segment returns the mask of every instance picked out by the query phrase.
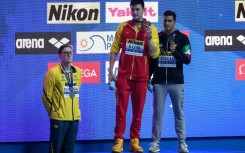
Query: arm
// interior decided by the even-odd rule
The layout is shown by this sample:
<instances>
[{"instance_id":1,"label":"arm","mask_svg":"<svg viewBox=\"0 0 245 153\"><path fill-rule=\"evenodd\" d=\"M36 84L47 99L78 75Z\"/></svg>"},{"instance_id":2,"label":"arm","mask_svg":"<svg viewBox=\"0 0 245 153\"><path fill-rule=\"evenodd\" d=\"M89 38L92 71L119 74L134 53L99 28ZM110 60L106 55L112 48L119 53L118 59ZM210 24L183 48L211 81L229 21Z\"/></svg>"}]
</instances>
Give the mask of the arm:
<instances>
[{"instance_id":1,"label":"arm","mask_svg":"<svg viewBox=\"0 0 245 153\"><path fill-rule=\"evenodd\" d=\"M176 60L181 62L185 64L189 64L191 60L191 48L190 43L188 37L184 35L183 39L182 37L183 43L184 44L182 48L178 48L177 43L176 45L173 41L170 45L170 48L172 52L172 54L175 58ZM181 51L176 51L176 48L180 50Z\"/></svg>"},{"instance_id":2,"label":"arm","mask_svg":"<svg viewBox=\"0 0 245 153\"><path fill-rule=\"evenodd\" d=\"M49 116L50 116L51 111L52 107L51 96L52 98L53 90L55 85L55 81L54 76L51 72L49 72L45 75L44 80L44 84L42 98L43 103L46 110Z\"/></svg>"},{"instance_id":3,"label":"arm","mask_svg":"<svg viewBox=\"0 0 245 153\"><path fill-rule=\"evenodd\" d=\"M153 59L151 56L149 59L149 78L151 81L151 78L155 70L155 66L156 66L157 59Z\"/></svg>"},{"instance_id":4,"label":"arm","mask_svg":"<svg viewBox=\"0 0 245 153\"><path fill-rule=\"evenodd\" d=\"M125 23L121 24L120 24L117 29L113 43L110 50L110 54L109 69L108 68L109 74L108 79L108 83L113 79L114 79L113 69L115 61L116 61L117 54L119 53L121 46L121 35L123 27Z\"/></svg>"},{"instance_id":5,"label":"arm","mask_svg":"<svg viewBox=\"0 0 245 153\"><path fill-rule=\"evenodd\" d=\"M147 33L147 37L149 49L150 56L154 59L157 58L160 53L159 42L158 32L156 27L152 25L151 26L147 26L146 29Z\"/></svg>"},{"instance_id":6,"label":"arm","mask_svg":"<svg viewBox=\"0 0 245 153\"><path fill-rule=\"evenodd\" d=\"M183 46L182 51L180 52L175 51L172 53L173 55L176 59L177 60L183 63L188 65L191 61L191 58L190 45L185 45L187 46Z\"/></svg>"},{"instance_id":7,"label":"arm","mask_svg":"<svg viewBox=\"0 0 245 153\"><path fill-rule=\"evenodd\" d=\"M109 70L108 82L110 82L114 77L113 70L114 64L116 60L117 54L116 54L112 52L110 52L110 57L109 68L108 72Z\"/></svg>"}]
</instances>

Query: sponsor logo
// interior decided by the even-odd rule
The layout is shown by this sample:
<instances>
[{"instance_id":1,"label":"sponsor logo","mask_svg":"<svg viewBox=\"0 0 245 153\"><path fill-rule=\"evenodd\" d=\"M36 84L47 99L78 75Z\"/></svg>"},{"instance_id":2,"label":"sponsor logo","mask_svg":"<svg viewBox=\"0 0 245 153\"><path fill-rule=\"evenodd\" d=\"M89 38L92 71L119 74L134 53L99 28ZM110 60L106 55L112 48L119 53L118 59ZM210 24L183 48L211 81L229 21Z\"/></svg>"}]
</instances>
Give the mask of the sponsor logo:
<instances>
[{"instance_id":1,"label":"sponsor logo","mask_svg":"<svg viewBox=\"0 0 245 153\"><path fill-rule=\"evenodd\" d=\"M57 49L61 47L60 46L64 45L62 44L67 44L70 40L64 37L65 38L63 38L60 40L59 40L55 38L52 38L48 41L53 45L54 45Z\"/></svg>"},{"instance_id":2,"label":"sponsor logo","mask_svg":"<svg viewBox=\"0 0 245 153\"><path fill-rule=\"evenodd\" d=\"M82 84L89 84L100 83L100 62L72 62L73 65L78 67L81 68L82 74L81 78L82 80ZM57 62L49 62L48 65L48 70L49 70L53 67L61 63Z\"/></svg>"},{"instance_id":3,"label":"sponsor logo","mask_svg":"<svg viewBox=\"0 0 245 153\"><path fill-rule=\"evenodd\" d=\"M245 37L243 35L239 35L236 39L245 45Z\"/></svg>"},{"instance_id":4,"label":"sponsor logo","mask_svg":"<svg viewBox=\"0 0 245 153\"><path fill-rule=\"evenodd\" d=\"M71 33L69 32L37 32L33 33L29 32L16 32L15 35L15 53L18 54L57 54L57 51L58 49L61 45L69 43L71 39Z\"/></svg>"},{"instance_id":5,"label":"sponsor logo","mask_svg":"<svg viewBox=\"0 0 245 153\"><path fill-rule=\"evenodd\" d=\"M245 80L245 59L239 59L237 60L236 61L236 80Z\"/></svg>"},{"instance_id":6,"label":"sponsor logo","mask_svg":"<svg viewBox=\"0 0 245 153\"><path fill-rule=\"evenodd\" d=\"M132 19L130 7L130 3L128 2L106 2L106 23L118 23L126 21ZM158 2L145 2L145 8L144 17L148 20L152 22L158 22Z\"/></svg>"},{"instance_id":7,"label":"sponsor logo","mask_svg":"<svg viewBox=\"0 0 245 153\"><path fill-rule=\"evenodd\" d=\"M238 1L235 1L235 21L238 22L245 22L245 1L240 1L242 0Z\"/></svg>"},{"instance_id":8,"label":"sponsor logo","mask_svg":"<svg viewBox=\"0 0 245 153\"><path fill-rule=\"evenodd\" d=\"M245 37L245 30L206 30L205 33L205 51L245 51L245 40L244 35Z\"/></svg>"},{"instance_id":9,"label":"sponsor logo","mask_svg":"<svg viewBox=\"0 0 245 153\"><path fill-rule=\"evenodd\" d=\"M109 71L108 73L109 67L109 61L106 61L105 69L106 67L105 72L106 76L105 81L105 83L108 83L108 79ZM117 61L115 61L113 69L114 76L115 74L117 77L118 71L118 66L119 62Z\"/></svg>"},{"instance_id":10,"label":"sponsor logo","mask_svg":"<svg viewBox=\"0 0 245 153\"><path fill-rule=\"evenodd\" d=\"M73 3L47 3L47 23L50 24L83 24L100 23L100 3L98 2L91 2L87 3L79 2L75 2Z\"/></svg>"},{"instance_id":11,"label":"sponsor logo","mask_svg":"<svg viewBox=\"0 0 245 153\"><path fill-rule=\"evenodd\" d=\"M109 53L110 49L114 39L115 31L106 31L104 32L77 32L77 54L84 54L101 53Z\"/></svg>"}]
</instances>

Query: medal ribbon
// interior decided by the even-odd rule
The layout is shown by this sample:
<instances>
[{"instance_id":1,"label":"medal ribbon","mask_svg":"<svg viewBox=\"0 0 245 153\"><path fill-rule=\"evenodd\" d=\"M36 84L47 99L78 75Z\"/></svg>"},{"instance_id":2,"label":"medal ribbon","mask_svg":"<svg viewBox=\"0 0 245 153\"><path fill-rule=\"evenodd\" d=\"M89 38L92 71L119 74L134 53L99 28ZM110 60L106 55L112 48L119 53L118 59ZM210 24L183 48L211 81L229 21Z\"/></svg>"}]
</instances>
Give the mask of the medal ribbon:
<instances>
[{"instance_id":1,"label":"medal ribbon","mask_svg":"<svg viewBox=\"0 0 245 153\"><path fill-rule=\"evenodd\" d=\"M70 80L68 74L63 67L61 63L62 69L62 70L66 78L69 88L70 91L73 91L73 74L71 66L70 68L70 77L71 75Z\"/></svg>"}]
</instances>

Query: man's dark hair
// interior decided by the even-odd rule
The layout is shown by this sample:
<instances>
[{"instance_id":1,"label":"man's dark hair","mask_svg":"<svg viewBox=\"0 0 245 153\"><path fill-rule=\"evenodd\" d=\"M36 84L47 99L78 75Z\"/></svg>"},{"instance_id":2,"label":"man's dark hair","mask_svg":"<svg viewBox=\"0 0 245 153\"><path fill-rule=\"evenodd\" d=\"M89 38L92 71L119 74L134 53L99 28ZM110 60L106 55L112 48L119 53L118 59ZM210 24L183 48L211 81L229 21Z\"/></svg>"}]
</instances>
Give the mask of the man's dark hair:
<instances>
[{"instance_id":1,"label":"man's dark hair","mask_svg":"<svg viewBox=\"0 0 245 153\"><path fill-rule=\"evenodd\" d=\"M176 13L172 11L168 10L164 12L163 15L164 16L173 16L174 21L176 21Z\"/></svg>"},{"instance_id":2,"label":"man's dark hair","mask_svg":"<svg viewBox=\"0 0 245 153\"><path fill-rule=\"evenodd\" d=\"M58 50L58 53L61 54L63 49L67 47L70 47L72 50L72 46L69 44L64 44L61 46L60 47Z\"/></svg>"},{"instance_id":3,"label":"man's dark hair","mask_svg":"<svg viewBox=\"0 0 245 153\"><path fill-rule=\"evenodd\" d=\"M130 5L130 6L139 4L143 7L141 8L144 8L144 0L131 0Z\"/></svg>"}]
</instances>

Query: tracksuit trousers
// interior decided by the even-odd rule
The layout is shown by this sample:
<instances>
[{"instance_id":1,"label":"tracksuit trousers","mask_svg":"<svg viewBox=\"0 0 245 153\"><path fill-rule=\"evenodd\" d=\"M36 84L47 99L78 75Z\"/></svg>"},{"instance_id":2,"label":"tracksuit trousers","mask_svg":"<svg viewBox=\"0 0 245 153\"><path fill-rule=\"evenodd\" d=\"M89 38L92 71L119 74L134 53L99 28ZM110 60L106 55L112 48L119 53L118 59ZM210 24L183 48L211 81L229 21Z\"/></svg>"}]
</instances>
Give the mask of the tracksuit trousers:
<instances>
[{"instance_id":1,"label":"tracksuit trousers","mask_svg":"<svg viewBox=\"0 0 245 153\"><path fill-rule=\"evenodd\" d=\"M62 121L51 119L50 120L50 142L49 153L73 153L74 148L77 134L78 130L78 120L74 121Z\"/></svg>"},{"instance_id":2,"label":"tracksuit trousers","mask_svg":"<svg viewBox=\"0 0 245 153\"><path fill-rule=\"evenodd\" d=\"M116 82L117 90L115 91L116 97L116 123L114 131L115 137L116 138L124 138L123 134L124 134L126 126L126 115L128 107L129 99L130 94L131 94L132 108L132 120L130 128L130 138L140 138L140 135L139 135L141 127L142 115L146 97L147 83L147 81L140 81L117 78Z\"/></svg>"},{"instance_id":3,"label":"tracksuit trousers","mask_svg":"<svg viewBox=\"0 0 245 153\"><path fill-rule=\"evenodd\" d=\"M186 136L185 123L183 107L184 91L184 84L154 84L153 87L154 92L153 113L152 135L152 138L154 142L159 143L161 139L162 127L162 122L164 111L165 103L168 93L172 102L172 103L174 115L175 129L179 142L185 142Z\"/></svg>"}]
</instances>

